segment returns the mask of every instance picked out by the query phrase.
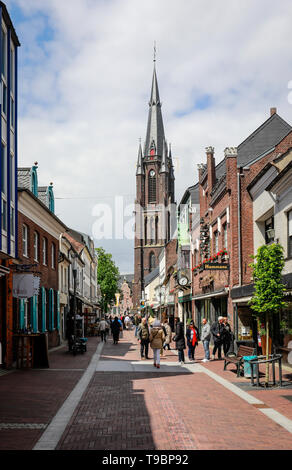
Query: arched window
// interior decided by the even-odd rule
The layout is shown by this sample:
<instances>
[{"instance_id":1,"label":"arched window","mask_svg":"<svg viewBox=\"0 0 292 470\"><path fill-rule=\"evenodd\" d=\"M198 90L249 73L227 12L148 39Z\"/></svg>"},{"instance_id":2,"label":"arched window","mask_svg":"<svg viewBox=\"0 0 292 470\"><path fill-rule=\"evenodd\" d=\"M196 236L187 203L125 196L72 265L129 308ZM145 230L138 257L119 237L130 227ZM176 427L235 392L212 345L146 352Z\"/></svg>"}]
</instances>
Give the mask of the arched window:
<instances>
[{"instance_id":1,"label":"arched window","mask_svg":"<svg viewBox=\"0 0 292 470\"><path fill-rule=\"evenodd\" d=\"M156 246L158 244L159 236L159 221L158 216L156 216L155 221L155 242Z\"/></svg>"},{"instance_id":2,"label":"arched window","mask_svg":"<svg viewBox=\"0 0 292 470\"><path fill-rule=\"evenodd\" d=\"M151 170L148 175L148 202L151 203L155 203L156 201L156 174L154 170Z\"/></svg>"},{"instance_id":3,"label":"arched window","mask_svg":"<svg viewBox=\"0 0 292 470\"><path fill-rule=\"evenodd\" d=\"M156 261L155 256L153 252L151 252L149 258L149 270L150 272L154 270L156 266Z\"/></svg>"},{"instance_id":4,"label":"arched window","mask_svg":"<svg viewBox=\"0 0 292 470\"><path fill-rule=\"evenodd\" d=\"M151 217L150 220L150 235L149 233L150 243L151 245L155 243L155 221L154 217Z\"/></svg>"}]
</instances>

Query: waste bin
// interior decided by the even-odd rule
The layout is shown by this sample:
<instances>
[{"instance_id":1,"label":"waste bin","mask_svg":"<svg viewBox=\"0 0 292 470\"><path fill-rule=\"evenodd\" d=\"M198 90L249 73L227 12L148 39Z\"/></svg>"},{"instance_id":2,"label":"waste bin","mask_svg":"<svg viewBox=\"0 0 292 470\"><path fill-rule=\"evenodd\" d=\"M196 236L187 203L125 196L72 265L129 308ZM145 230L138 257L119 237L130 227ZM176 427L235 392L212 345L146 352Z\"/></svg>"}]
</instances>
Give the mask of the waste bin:
<instances>
[{"instance_id":1,"label":"waste bin","mask_svg":"<svg viewBox=\"0 0 292 470\"><path fill-rule=\"evenodd\" d=\"M258 358L257 357L256 355L252 356L243 356L244 364L244 376L248 378L252 377L251 376L251 366L249 362L250 361ZM253 367L253 377L256 377L256 369L257 368Z\"/></svg>"}]
</instances>

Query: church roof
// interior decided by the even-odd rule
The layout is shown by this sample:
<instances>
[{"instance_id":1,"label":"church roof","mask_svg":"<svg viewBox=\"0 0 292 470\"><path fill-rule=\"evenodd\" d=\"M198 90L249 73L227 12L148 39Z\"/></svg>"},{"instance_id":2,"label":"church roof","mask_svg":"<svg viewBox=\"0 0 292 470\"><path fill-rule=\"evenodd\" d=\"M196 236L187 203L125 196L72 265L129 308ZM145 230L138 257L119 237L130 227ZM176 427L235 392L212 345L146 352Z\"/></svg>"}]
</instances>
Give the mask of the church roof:
<instances>
[{"instance_id":1,"label":"church roof","mask_svg":"<svg viewBox=\"0 0 292 470\"><path fill-rule=\"evenodd\" d=\"M163 122L161 109L161 105L158 86L156 70L154 65L154 69L152 83L151 95L149 103L149 110L147 130L145 143L144 150L144 156L149 156L151 148L155 147L155 155L162 156L163 154L163 146L167 144L165 144L165 139Z\"/></svg>"}]
</instances>

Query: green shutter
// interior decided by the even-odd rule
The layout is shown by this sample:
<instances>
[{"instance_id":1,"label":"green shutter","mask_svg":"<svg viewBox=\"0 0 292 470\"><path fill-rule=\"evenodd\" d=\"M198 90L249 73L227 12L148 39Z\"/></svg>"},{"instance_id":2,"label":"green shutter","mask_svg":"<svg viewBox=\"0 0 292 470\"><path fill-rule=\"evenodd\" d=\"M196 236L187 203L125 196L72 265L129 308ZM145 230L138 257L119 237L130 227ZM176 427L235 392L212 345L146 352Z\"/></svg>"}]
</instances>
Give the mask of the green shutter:
<instances>
[{"instance_id":1,"label":"green shutter","mask_svg":"<svg viewBox=\"0 0 292 470\"><path fill-rule=\"evenodd\" d=\"M37 297L36 295L32 297L32 304L31 302L32 308L32 329L33 333L37 333Z\"/></svg>"},{"instance_id":2,"label":"green shutter","mask_svg":"<svg viewBox=\"0 0 292 470\"><path fill-rule=\"evenodd\" d=\"M54 293L53 289L50 289L49 294L49 330L52 331L54 330Z\"/></svg>"},{"instance_id":3,"label":"green shutter","mask_svg":"<svg viewBox=\"0 0 292 470\"><path fill-rule=\"evenodd\" d=\"M56 305L57 311L57 328L60 332L60 294L58 290L57 295L57 307Z\"/></svg>"},{"instance_id":4,"label":"green shutter","mask_svg":"<svg viewBox=\"0 0 292 470\"><path fill-rule=\"evenodd\" d=\"M25 313L24 299L20 299L19 302L19 324L20 330L23 330L25 326L24 321L24 311Z\"/></svg>"},{"instance_id":5,"label":"green shutter","mask_svg":"<svg viewBox=\"0 0 292 470\"><path fill-rule=\"evenodd\" d=\"M41 290L42 292L42 326L41 331L44 332L46 331L46 292L44 287L43 286Z\"/></svg>"}]
</instances>

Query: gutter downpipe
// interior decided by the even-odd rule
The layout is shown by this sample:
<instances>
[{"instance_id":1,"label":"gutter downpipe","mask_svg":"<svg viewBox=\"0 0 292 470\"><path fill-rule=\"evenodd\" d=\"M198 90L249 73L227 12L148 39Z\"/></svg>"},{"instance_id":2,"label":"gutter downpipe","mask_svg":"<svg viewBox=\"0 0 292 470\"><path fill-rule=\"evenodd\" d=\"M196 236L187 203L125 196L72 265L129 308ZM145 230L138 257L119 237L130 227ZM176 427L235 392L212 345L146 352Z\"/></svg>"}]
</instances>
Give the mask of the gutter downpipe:
<instances>
[{"instance_id":1,"label":"gutter downpipe","mask_svg":"<svg viewBox=\"0 0 292 470\"><path fill-rule=\"evenodd\" d=\"M242 249L241 230L241 188L240 177L243 176L242 171L242 167L239 168L239 173L237 173L237 181L238 201L238 261L239 265L238 269L239 275L239 286L242 286L242 270L241 253Z\"/></svg>"}]
</instances>

